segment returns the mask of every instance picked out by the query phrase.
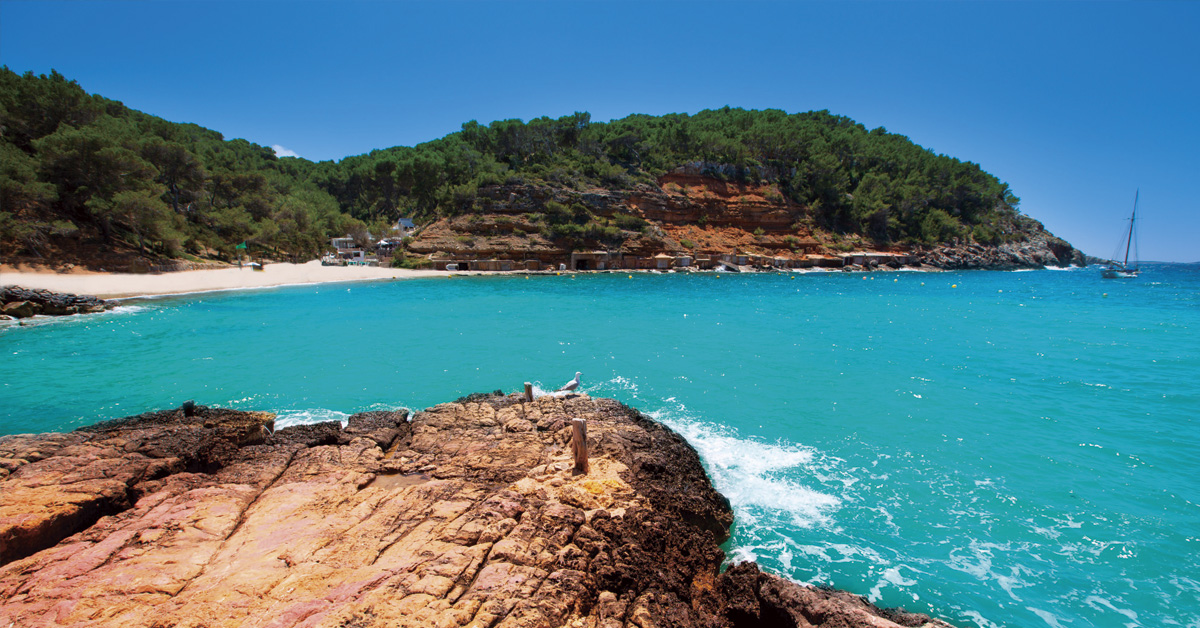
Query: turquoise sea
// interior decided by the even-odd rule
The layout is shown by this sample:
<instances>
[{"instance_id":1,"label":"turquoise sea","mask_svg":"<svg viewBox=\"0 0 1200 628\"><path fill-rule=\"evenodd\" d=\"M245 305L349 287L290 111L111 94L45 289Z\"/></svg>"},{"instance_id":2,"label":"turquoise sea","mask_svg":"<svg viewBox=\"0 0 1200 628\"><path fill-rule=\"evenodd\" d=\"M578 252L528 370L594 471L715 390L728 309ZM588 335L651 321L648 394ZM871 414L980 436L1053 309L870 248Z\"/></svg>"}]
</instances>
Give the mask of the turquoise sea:
<instances>
[{"instance_id":1,"label":"turquoise sea","mask_svg":"<svg viewBox=\"0 0 1200 628\"><path fill-rule=\"evenodd\" d=\"M733 501L737 519L727 552L799 581L846 588L882 604L931 613L962 626L1063 627L1200 626L1200 265L1151 265L1135 280L1101 280L1098 270L951 273L671 274L457 277L214 293L129 302L113 312L0 327L0 434L62 430L194 400L202 404L275 411L283 424L341 418L361 410L434 405L476 391L518 391L525 380L551 390L582 370L584 392L620 399L672 426L697 447L717 487Z\"/></svg>"}]
</instances>

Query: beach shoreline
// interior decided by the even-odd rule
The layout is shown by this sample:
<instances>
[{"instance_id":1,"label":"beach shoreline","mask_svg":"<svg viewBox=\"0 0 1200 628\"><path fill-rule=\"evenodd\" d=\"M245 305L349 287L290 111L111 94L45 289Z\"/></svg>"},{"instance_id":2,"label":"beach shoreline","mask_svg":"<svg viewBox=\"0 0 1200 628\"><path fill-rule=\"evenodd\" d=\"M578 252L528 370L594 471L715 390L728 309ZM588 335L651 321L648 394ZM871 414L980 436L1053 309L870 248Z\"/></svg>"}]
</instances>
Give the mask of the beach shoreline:
<instances>
[{"instance_id":1,"label":"beach shoreline","mask_svg":"<svg viewBox=\"0 0 1200 628\"><path fill-rule=\"evenodd\" d=\"M315 260L303 264L283 263L268 263L258 271L249 266L148 274L93 272L80 269L63 272L46 269L0 265L0 285L15 285L33 289L44 289L59 293L91 295L106 299L126 299L219 291L342 282L398 280L446 275L438 271L359 266L323 266Z\"/></svg>"},{"instance_id":2,"label":"beach shoreline","mask_svg":"<svg viewBox=\"0 0 1200 628\"><path fill-rule=\"evenodd\" d=\"M34 267L0 264L0 286L18 286L29 289L42 289L65 294L88 295L110 300L123 300L215 292L330 283L397 280L438 277L527 274L533 275L609 273L650 274L677 272L710 274L723 272L719 270L673 269L667 271L642 269L617 269L602 271L547 270L543 271L460 271L422 270L361 266L323 266L317 259L302 264L286 263L270 263L255 271L251 266L154 273L119 273L87 270L79 266L63 272L49 267ZM746 273L781 272L794 274L840 272L846 269L761 270L747 268L737 272Z\"/></svg>"},{"instance_id":3,"label":"beach shoreline","mask_svg":"<svg viewBox=\"0 0 1200 628\"><path fill-rule=\"evenodd\" d=\"M303 263L268 263L258 271L250 266L155 273L119 273L89 270L77 267L62 271L50 267L0 264L0 286L18 286L29 289L42 289L65 294L88 295L111 300L122 300L215 292L330 283L397 280L438 277L527 274L532 275L575 274L649 274L674 273L723 274L722 269L704 270L692 268L662 270L646 269L617 269L594 271L553 270L533 271L449 271L426 269L419 270L368 266L324 266L317 259ZM800 274L902 272L932 273L943 272L950 269L905 266L900 268L878 268L858 267L803 269L758 269L750 267L738 267L729 273L763 273Z\"/></svg>"}]
</instances>

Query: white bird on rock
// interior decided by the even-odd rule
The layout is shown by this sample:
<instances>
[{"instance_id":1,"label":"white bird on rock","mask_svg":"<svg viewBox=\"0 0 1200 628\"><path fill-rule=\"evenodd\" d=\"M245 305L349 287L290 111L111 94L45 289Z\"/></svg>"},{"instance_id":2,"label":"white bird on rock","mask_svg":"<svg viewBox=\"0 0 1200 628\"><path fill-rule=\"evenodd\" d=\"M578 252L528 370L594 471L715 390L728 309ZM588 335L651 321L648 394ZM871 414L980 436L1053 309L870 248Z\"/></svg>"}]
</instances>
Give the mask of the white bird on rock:
<instances>
[{"instance_id":1,"label":"white bird on rock","mask_svg":"<svg viewBox=\"0 0 1200 628\"><path fill-rule=\"evenodd\" d=\"M573 391L580 385L580 380L581 372L576 372L574 379L567 383L555 392L569 391Z\"/></svg>"}]
</instances>

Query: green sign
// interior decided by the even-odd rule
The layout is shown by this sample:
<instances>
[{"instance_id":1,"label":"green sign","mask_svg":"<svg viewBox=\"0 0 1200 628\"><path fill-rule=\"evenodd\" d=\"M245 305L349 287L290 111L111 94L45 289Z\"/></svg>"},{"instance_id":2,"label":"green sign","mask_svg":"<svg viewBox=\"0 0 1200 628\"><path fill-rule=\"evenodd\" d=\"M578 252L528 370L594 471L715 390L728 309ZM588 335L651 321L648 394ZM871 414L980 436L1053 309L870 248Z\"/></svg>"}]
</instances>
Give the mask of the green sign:
<instances>
[{"instance_id":1,"label":"green sign","mask_svg":"<svg viewBox=\"0 0 1200 628\"><path fill-rule=\"evenodd\" d=\"M246 243L244 242L240 243L242 244L236 245L235 249L246 249Z\"/></svg>"}]
</instances>

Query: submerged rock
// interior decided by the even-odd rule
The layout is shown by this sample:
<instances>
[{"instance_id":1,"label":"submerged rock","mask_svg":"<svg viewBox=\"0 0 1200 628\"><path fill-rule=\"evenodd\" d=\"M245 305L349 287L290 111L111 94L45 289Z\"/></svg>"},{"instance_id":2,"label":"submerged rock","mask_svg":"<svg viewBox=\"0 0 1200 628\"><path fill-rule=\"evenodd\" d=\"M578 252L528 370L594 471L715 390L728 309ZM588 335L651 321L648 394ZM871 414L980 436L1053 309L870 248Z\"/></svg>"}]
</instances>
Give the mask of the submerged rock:
<instances>
[{"instance_id":1,"label":"submerged rock","mask_svg":"<svg viewBox=\"0 0 1200 628\"><path fill-rule=\"evenodd\" d=\"M526 404L516 396L488 395L430 408L407 420L406 413L376 412L351 416L345 429L336 423L272 430L272 415L200 408L189 418L180 410L149 414L66 434L0 437L0 626L54 625L171 626L721 626L945 626L922 615L882 611L853 595L800 586L744 564L720 574L724 554L719 548L733 520L729 504L710 484L696 454L678 434L615 401L578 395L540 398ZM571 475L570 418L587 418L591 473Z\"/></svg>"}]
</instances>

